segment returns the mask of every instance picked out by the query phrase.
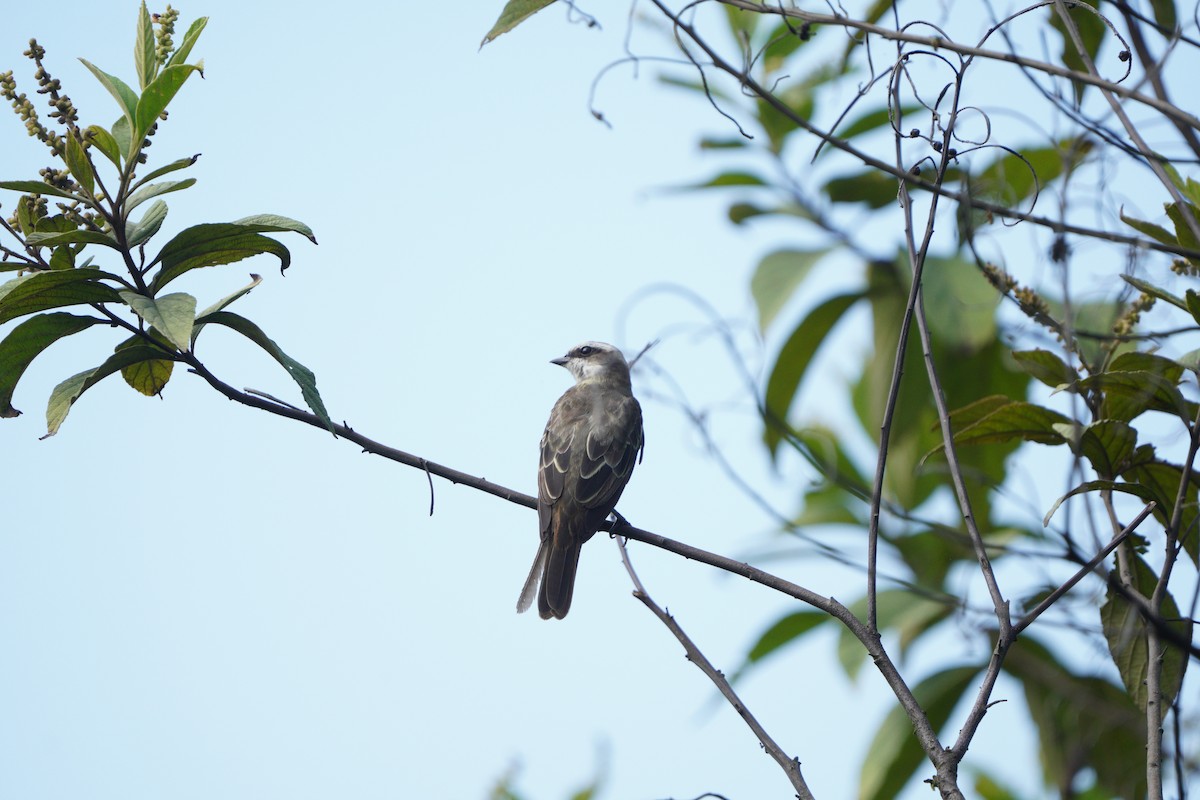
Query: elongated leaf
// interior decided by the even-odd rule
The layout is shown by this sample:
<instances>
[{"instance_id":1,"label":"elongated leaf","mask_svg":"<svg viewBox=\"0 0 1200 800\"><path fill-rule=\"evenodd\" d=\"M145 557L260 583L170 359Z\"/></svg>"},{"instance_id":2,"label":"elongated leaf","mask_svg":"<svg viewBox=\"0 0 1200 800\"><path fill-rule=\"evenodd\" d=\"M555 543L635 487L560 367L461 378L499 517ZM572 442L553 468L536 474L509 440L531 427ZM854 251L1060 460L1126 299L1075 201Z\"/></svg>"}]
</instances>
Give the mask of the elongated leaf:
<instances>
[{"instance_id":1,"label":"elongated leaf","mask_svg":"<svg viewBox=\"0 0 1200 800\"><path fill-rule=\"evenodd\" d=\"M1078 373L1058 356L1048 351L1040 349L1025 351L1016 351L1011 354L1021 369L1046 385L1056 389L1074 382L1078 377Z\"/></svg>"},{"instance_id":2,"label":"elongated leaf","mask_svg":"<svg viewBox=\"0 0 1200 800\"><path fill-rule=\"evenodd\" d=\"M66 135L66 147L63 156L71 174L88 195L92 195L95 184L95 176L83 145L76 133L71 132Z\"/></svg>"},{"instance_id":3,"label":"elongated leaf","mask_svg":"<svg viewBox=\"0 0 1200 800\"><path fill-rule=\"evenodd\" d=\"M119 145L109 131L97 125L91 125L86 129L86 133L93 145L102 153L119 169L121 165L121 153Z\"/></svg>"},{"instance_id":4,"label":"elongated leaf","mask_svg":"<svg viewBox=\"0 0 1200 800\"><path fill-rule=\"evenodd\" d=\"M1185 311L1188 311L1187 305L1181 298L1147 282L1129 275L1122 274L1121 278L1138 290L1152 296L1169 303Z\"/></svg>"},{"instance_id":5,"label":"elongated leaf","mask_svg":"<svg viewBox=\"0 0 1200 800\"><path fill-rule=\"evenodd\" d=\"M731 676L731 681L737 680L753 665L784 647L830 619L828 615L821 612L809 611L789 613L776 621L761 634L749 651L744 662Z\"/></svg>"},{"instance_id":6,"label":"elongated leaf","mask_svg":"<svg viewBox=\"0 0 1200 800\"><path fill-rule=\"evenodd\" d=\"M185 63L201 33L207 25L208 17L202 17L195 20L189 27L176 50L167 60L166 67Z\"/></svg>"},{"instance_id":7,"label":"elongated leaf","mask_svg":"<svg viewBox=\"0 0 1200 800\"><path fill-rule=\"evenodd\" d=\"M136 106L134 117L136 140L144 137L191 74L200 71L200 66L184 64L176 64L162 70L146 88Z\"/></svg>"},{"instance_id":8,"label":"elongated leaf","mask_svg":"<svg viewBox=\"0 0 1200 800\"><path fill-rule=\"evenodd\" d=\"M786 425L792 403L814 354L847 310L864 296L861 292L836 296L824 302L805 317L782 347L769 377L765 395L765 418L764 441L773 457L783 437L780 426Z\"/></svg>"},{"instance_id":9,"label":"elongated leaf","mask_svg":"<svg viewBox=\"0 0 1200 800\"><path fill-rule=\"evenodd\" d=\"M117 101L125 117L132 123L136 116L136 110L138 102L138 96L130 87L118 78L103 71L85 59L79 59Z\"/></svg>"},{"instance_id":10,"label":"elongated leaf","mask_svg":"<svg viewBox=\"0 0 1200 800\"><path fill-rule=\"evenodd\" d=\"M179 159L152 171L134 183L133 186L134 190L140 189L144 185L163 175L189 167L195 164L200 156L200 153L188 158Z\"/></svg>"},{"instance_id":11,"label":"elongated leaf","mask_svg":"<svg viewBox=\"0 0 1200 800\"><path fill-rule=\"evenodd\" d=\"M136 144L136 148L133 140L132 123L129 117L122 116L113 124L111 129L113 138L117 145L120 153L123 159L128 160L133 152L142 145L140 139Z\"/></svg>"},{"instance_id":12,"label":"elongated leaf","mask_svg":"<svg viewBox=\"0 0 1200 800\"><path fill-rule=\"evenodd\" d=\"M221 299L198 314L196 320L192 335L192 343L194 344L200 332L206 324L208 316L224 309L238 299L251 291L262 282L261 276L251 273L251 283L243 287L237 291Z\"/></svg>"},{"instance_id":13,"label":"elongated leaf","mask_svg":"<svg viewBox=\"0 0 1200 800\"><path fill-rule=\"evenodd\" d=\"M139 9L135 42L135 64L139 82L139 88L144 90L153 78L157 68L156 47L151 17L143 0Z\"/></svg>"},{"instance_id":14,"label":"elongated leaf","mask_svg":"<svg viewBox=\"0 0 1200 800\"><path fill-rule=\"evenodd\" d=\"M555 0L508 0L495 23L482 40L481 47L501 35L511 30L538 11L552 3Z\"/></svg>"},{"instance_id":15,"label":"elongated leaf","mask_svg":"<svg viewBox=\"0 0 1200 800\"><path fill-rule=\"evenodd\" d=\"M877 731L869 748L860 778L859 797L865 800L889 800L896 797L924 760L924 753L913 732L913 726L902 707L895 706ZM935 730L942 727L980 670L979 666L964 666L938 672L922 681L913 688L913 692Z\"/></svg>"},{"instance_id":16,"label":"elongated leaf","mask_svg":"<svg viewBox=\"0 0 1200 800\"><path fill-rule=\"evenodd\" d=\"M196 178L188 178L183 180L163 182L145 185L131 194L126 201L125 210L126 216L134 208L147 200L160 195L181 190L188 188L196 183Z\"/></svg>"},{"instance_id":17,"label":"elongated leaf","mask_svg":"<svg viewBox=\"0 0 1200 800\"><path fill-rule=\"evenodd\" d=\"M143 244L157 233L166 217L168 208L164 201L158 200L150 207L140 221L135 223L128 223L126 227L126 240L129 248L134 248Z\"/></svg>"},{"instance_id":18,"label":"elongated leaf","mask_svg":"<svg viewBox=\"0 0 1200 800\"><path fill-rule=\"evenodd\" d=\"M1097 797L1129 798L1145 797L1145 714L1139 711L1124 691L1103 679L1081 676L1064 668L1053 654L1026 633L1011 650L1004 664L1004 670L1022 683L1029 710L1037 727L1041 746L1041 760L1047 783L1056 786L1073 786L1075 776L1086 770L1094 770L1098 786L1104 787Z\"/></svg>"},{"instance_id":19,"label":"elongated leaf","mask_svg":"<svg viewBox=\"0 0 1200 800\"><path fill-rule=\"evenodd\" d=\"M152 293L156 293L172 280L193 269L236 262L252 256L267 253L274 255L281 261L281 270L290 265L290 254L287 248L277 241L257 233L238 223L207 223L188 228L178 234L166 244L152 263L161 265L151 285Z\"/></svg>"},{"instance_id":20,"label":"elongated leaf","mask_svg":"<svg viewBox=\"0 0 1200 800\"><path fill-rule=\"evenodd\" d=\"M1119 218L1139 232L1163 244L1174 246L1180 244L1175 236L1160 226L1152 223L1128 216L1127 217L1122 211Z\"/></svg>"},{"instance_id":21,"label":"elongated leaf","mask_svg":"<svg viewBox=\"0 0 1200 800\"><path fill-rule=\"evenodd\" d=\"M1200 241L1188 221L1189 216L1194 220L1200 220L1200 209L1188 202L1182 207L1176 203L1166 204L1166 211L1174 226L1179 244L1190 249L1200 249ZM1185 213L1184 209L1191 213Z\"/></svg>"},{"instance_id":22,"label":"elongated leaf","mask_svg":"<svg viewBox=\"0 0 1200 800\"><path fill-rule=\"evenodd\" d=\"M260 214L246 217L236 220L232 223L253 231L261 233L272 232L294 232L302 235L316 245L317 240L311 228L300 221L279 215L267 214Z\"/></svg>"},{"instance_id":23,"label":"elongated leaf","mask_svg":"<svg viewBox=\"0 0 1200 800\"><path fill-rule=\"evenodd\" d=\"M1126 423L1116 419L1104 419L1083 427L1078 443L1078 450L1089 462L1098 475L1103 479L1111 479L1126 468L1135 451L1137 436L1136 430Z\"/></svg>"},{"instance_id":24,"label":"elongated leaf","mask_svg":"<svg viewBox=\"0 0 1200 800\"><path fill-rule=\"evenodd\" d=\"M299 387L307 405L329 430L333 433L333 425L317 390L315 376L308 368L289 356L255 324L249 320L231 312L220 311L206 314L204 322L224 325L240 333L261 347L285 368Z\"/></svg>"},{"instance_id":25,"label":"elongated leaf","mask_svg":"<svg viewBox=\"0 0 1200 800\"><path fill-rule=\"evenodd\" d=\"M47 433L41 438L47 438L56 434L65 420L73 404L82 394L101 380L125 367L143 361L163 359L164 353L157 348L145 345L123 349L115 353L99 366L79 373L58 384L51 393L47 408Z\"/></svg>"},{"instance_id":26,"label":"elongated leaf","mask_svg":"<svg viewBox=\"0 0 1200 800\"><path fill-rule=\"evenodd\" d=\"M1070 425L1070 419L1049 409L1022 401L1009 401L997 406L977 421L956 431L955 442L961 444L982 444L1008 441L1019 439L1047 444L1062 444L1067 441L1054 426L1064 424ZM994 402L994 398L985 398L985 402Z\"/></svg>"},{"instance_id":27,"label":"elongated leaf","mask_svg":"<svg viewBox=\"0 0 1200 800\"><path fill-rule=\"evenodd\" d=\"M131 291L120 291L120 296L145 322L163 334L170 343L182 351L187 351L190 347L197 302L193 296L185 293L176 293L154 297L150 297Z\"/></svg>"},{"instance_id":28,"label":"elongated leaf","mask_svg":"<svg viewBox=\"0 0 1200 800\"><path fill-rule=\"evenodd\" d=\"M1043 525L1048 526L1050 520L1063 502L1072 497L1089 492L1100 491L1112 491L1134 495L1147 502L1159 499L1153 490L1135 483L1120 482L1109 480L1093 480L1081 484L1056 500L1043 519Z\"/></svg>"},{"instance_id":29,"label":"elongated leaf","mask_svg":"<svg viewBox=\"0 0 1200 800\"><path fill-rule=\"evenodd\" d=\"M0 343L0 417L7 418L16 417L21 413L10 404L16 387L25 370L34 359L58 339L77 333L101 321L95 318L78 316L60 312L34 316L18 324Z\"/></svg>"},{"instance_id":30,"label":"elongated leaf","mask_svg":"<svg viewBox=\"0 0 1200 800\"><path fill-rule=\"evenodd\" d=\"M1123 472L1121 477L1136 486L1138 496L1145 500L1153 499L1158 503L1153 515L1165 527L1170 525L1176 497L1184 476L1182 468L1176 464L1155 459L1141 462ZM1197 496L1200 485L1200 474L1189 470L1179 525L1180 540L1194 565L1200 565L1200 538L1194 533L1200 525L1200 511L1197 504Z\"/></svg>"},{"instance_id":31,"label":"elongated leaf","mask_svg":"<svg viewBox=\"0 0 1200 800\"><path fill-rule=\"evenodd\" d=\"M764 179L755 174L741 171L730 171L716 175L709 179L701 182L677 187L681 191L687 191L711 188L747 187L761 187L769 185Z\"/></svg>"},{"instance_id":32,"label":"elongated leaf","mask_svg":"<svg viewBox=\"0 0 1200 800\"><path fill-rule=\"evenodd\" d=\"M781 250L770 253L761 260L751 280L751 292L758 309L760 332L765 332L778 313L821 258L829 252L828 247L815 250Z\"/></svg>"},{"instance_id":33,"label":"elongated leaf","mask_svg":"<svg viewBox=\"0 0 1200 800\"><path fill-rule=\"evenodd\" d=\"M822 188L831 201L838 203L865 203L868 208L875 209L881 208L897 202L898 186L896 179L878 171L871 169L852 175L835 178L828 181Z\"/></svg>"},{"instance_id":34,"label":"elongated leaf","mask_svg":"<svg viewBox=\"0 0 1200 800\"><path fill-rule=\"evenodd\" d=\"M1101 414L1104 418L1130 421L1147 411L1158 411L1175 415L1188 422L1195 418L1195 404L1187 401L1171 378L1146 370L1125 371L1110 371L1090 376L1078 382L1077 386L1104 391L1104 397L1101 407Z\"/></svg>"},{"instance_id":35,"label":"elongated leaf","mask_svg":"<svg viewBox=\"0 0 1200 800\"><path fill-rule=\"evenodd\" d=\"M1100 616L1109 650L1127 691L1139 708L1145 711L1149 697L1147 683L1148 667L1150 660L1147 636L1149 632L1148 626L1137 608L1113 589L1110 584L1104 605L1100 609ZM1165 709L1171 706L1180 687L1189 655L1163 641L1164 652L1161 663L1161 690L1160 707ZM1164 595L1161 611L1162 620L1186 641L1191 641L1191 625L1180 613L1175 602L1169 592ZM1145 597L1151 597L1159 578L1139 556L1132 554L1134 586L1129 587Z\"/></svg>"},{"instance_id":36,"label":"elongated leaf","mask_svg":"<svg viewBox=\"0 0 1200 800\"><path fill-rule=\"evenodd\" d=\"M14 279L0 286L0 323L40 311L84 303L105 302L116 302L120 300L116 290L97 281L115 276L97 269L81 268L71 270L59 270L34 273Z\"/></svg>"},{"instance_id":37,"label":"elongated leaf","mask_svg":"<svg viewBox=\"0 0 1200 800\"><path fill-rule=\"evenodd\" d=\"M70 192L40 181L30 180L16 180L14 181L0 181L0 188L29 194L55 196L73 200L81 199L74 194Z\"/></svg>"},{"instance_id":38,"label":"elongated leaf","mask_svg":"<svg viewBox=\"0 0 1200 800\"><path fill-rule=\"evenodd\" d=\"M120 249L111 235L97 231L77 229L62 233L54 232L38 232L27 235L26 240L30 246L53 247L71 244L99 244L115 249Z\"/></svg>"}]
</instances>

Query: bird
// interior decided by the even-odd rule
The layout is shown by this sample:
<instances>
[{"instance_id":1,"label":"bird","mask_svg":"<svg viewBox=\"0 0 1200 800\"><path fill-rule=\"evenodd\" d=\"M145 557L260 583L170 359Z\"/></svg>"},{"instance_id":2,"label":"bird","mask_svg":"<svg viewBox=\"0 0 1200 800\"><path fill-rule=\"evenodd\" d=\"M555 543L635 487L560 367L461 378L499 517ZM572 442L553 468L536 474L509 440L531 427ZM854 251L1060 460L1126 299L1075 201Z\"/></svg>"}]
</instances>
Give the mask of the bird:
<instances>
[{"instance_id":1,"label":"bird","mask_svg":"<svg viewBox=\"0 0 1200 800\"><path fill-rule=\"evenodd\" d=\"M567 368L577 381L555 403L540 442L537 508L541 543L516 607L519 614L531 608L535 595L541 619L564 619L570 608L581 546L603 526L626 486L644 444L641 406L632 394L629 365L618 347L588 340L549 362Z\"/></svg>"}]
</instances>

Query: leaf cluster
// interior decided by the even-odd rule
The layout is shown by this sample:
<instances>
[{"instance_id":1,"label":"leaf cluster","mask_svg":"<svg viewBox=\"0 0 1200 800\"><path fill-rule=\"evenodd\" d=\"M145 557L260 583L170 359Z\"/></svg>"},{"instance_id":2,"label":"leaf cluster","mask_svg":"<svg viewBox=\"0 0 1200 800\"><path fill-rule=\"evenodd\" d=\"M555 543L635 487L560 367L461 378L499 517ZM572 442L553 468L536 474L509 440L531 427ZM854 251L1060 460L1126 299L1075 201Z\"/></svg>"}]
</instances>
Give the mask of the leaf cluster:
<instances>
[{"instance_id":1,"label":"leaf cluster","mask_svg":"<svg viewBox=\"0 0 1200 800\"><path fill-rule=\"evenodd\" d=\"M177 12L151 16L143 1L137 17L134 53L137 89L86 60L81 61L116 101L119 114L110 126L80 124L74 113L57 115L61 130L49 131L39 122L27 128L48 146L63 168L44 170L41 180L0 180L0 189L21 193L12 216L2 224L12 243L0 246L0 271L17 273L0 287L0 324L21 319L0 343L0 418L19 415L11 403L20 378L34 359L57 341L100 326L123 331L126 335L102 362L65 379L51 391L47 407L47 436L57 433L75 400L98 382L118 371L130 387L146 396L162 393L178 363L202 367L194 354L198 337L211 323L238 332L277 360L297 383L308 407L332 428L311 371L291 358L252 321L225 309L260 284L260 278L201 310L193 294L163 290L195 269L235 263L263 253L276 257L283 271L292 261L288 247L266 234L293 232L317 242L309 226L289 218L265 213L229 222L199 224L184 228L149 255L147 249L160 232L169 210L162 196L192 187L196 178L165 178L195 166L198 156L185 157L143 172L152 139L170 104L191 75L202 72L202 62L187 63L208 18L194 20L176 46L172 37ZM39 83L56 109L73 108L40 62L45 51L34 43L29 51L39 64ZM2 86L23 118L29 118L25 103L16 103L16 83L8 72Z\"/></svg>"}]
</instances>

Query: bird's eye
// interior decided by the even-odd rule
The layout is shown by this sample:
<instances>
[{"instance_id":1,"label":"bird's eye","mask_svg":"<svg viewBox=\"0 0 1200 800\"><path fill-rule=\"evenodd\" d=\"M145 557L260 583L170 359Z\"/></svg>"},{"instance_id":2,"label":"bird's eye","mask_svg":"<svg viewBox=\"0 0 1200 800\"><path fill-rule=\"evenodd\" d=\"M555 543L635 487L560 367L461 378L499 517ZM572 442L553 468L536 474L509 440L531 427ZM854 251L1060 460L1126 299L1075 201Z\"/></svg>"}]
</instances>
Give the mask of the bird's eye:
<instances>
[{"instance_id":1,"label":"bird's eye","mask_svg":"<svg viewBox=\"0 0 1200 800\"><path fill-rule=\"evenodd\" d=\"M577 351L579 355L584 357L589 356L595 352L595 348L594 348L589 345L585 345L580 347Z\"/></svg>"}]
</instances>

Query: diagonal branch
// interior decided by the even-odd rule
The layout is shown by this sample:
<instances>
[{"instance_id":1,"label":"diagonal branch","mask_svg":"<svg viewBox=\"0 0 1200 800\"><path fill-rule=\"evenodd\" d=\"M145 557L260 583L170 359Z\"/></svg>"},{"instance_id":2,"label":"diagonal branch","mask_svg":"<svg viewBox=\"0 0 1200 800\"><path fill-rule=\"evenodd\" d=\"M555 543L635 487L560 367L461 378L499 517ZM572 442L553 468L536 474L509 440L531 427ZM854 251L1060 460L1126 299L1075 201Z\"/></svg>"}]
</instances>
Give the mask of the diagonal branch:
<instances>
[{"instance_id":1,"label":"diagonal branch","mask_svg":"<svg viewBox=\"0 0 1200 800\"><path fill-rule=\"evenodd\" d=\"M684 631L672 615L656 604L646 591L631 563L626 547L620 536L615 536L623 563L635 587L634 596L663 622L684 648L687 660L693 663L708 677L756 736L764 749L781 767L801 800L813 800L813 796L801 773L799 760L786 754L744 704L721 671L717 670Z\"/></svg>"}]
</instances>

